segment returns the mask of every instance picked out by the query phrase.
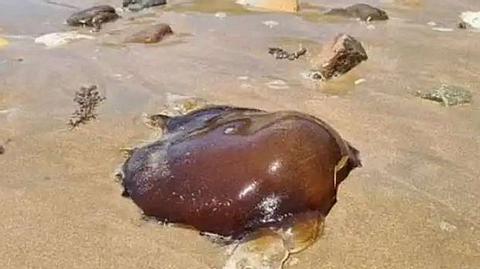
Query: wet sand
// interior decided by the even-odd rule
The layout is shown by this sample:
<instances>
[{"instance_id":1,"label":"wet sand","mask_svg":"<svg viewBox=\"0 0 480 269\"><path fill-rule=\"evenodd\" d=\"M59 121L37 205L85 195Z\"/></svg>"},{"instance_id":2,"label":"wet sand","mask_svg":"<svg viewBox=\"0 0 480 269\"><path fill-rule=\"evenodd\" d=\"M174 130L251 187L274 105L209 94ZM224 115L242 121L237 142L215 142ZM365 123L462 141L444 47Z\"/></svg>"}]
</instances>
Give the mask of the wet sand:
<instances>
[{"instance_id":1,"label":"wet sand","mask_svg":"<svg viewBox=\"0 0 480 269\"><path fill-rule=\"evenodd\" d=\"M305 1L306 10L299 14L263 13L247 11L236 5L219 1L200 1L190 6L172 0L173 6L148 10L135 14L122 14L126 19L104 25L94 40L82 40L57 48L49 49L33 42L33 38L46 33L70 30L63 22L75 9L38 0L0 2L0 36L9 39L9 46L0 50L0 144L11 138L0 158L0 268L222 268L226 260L225 249L212 243L191 230L165 226L141 220L140 212L131 201L120 196L121 190L113 175L123 159L118 149L135 145L150 138L153 132L142 124L141 114L160 111L172 95L185 95L203 98L212 103L254 107L270 110L297 110L315 115L329 122L360 150L364 167L355 171L341 186L339 200L327 219L325 234L314 246L295 256L296 262L286 268L456 268L480 268L480 171L479 167L480 135L480 51L476 47L480 39L480 33L454 29L461 11L480 9L476 0L416 1L420 4L407 5L405 1L364 1L383 7L389 14L392 20L373 23L374 29L356 21L324 19L316 10L351 3L355 1ZM370 59L339 80L318 86L302 76L309 68L308 59L338 32L347 32L362 41ZM65 124L76 107L72 100L80 86L96 84L107 99L100 107L98 119L71 132ZM414 96L415 91L439 87L441 83L459 85L473 92L474 102L470 105L446 108ZM156 22L169 23L178 35L157 45L123 45L120 40L133 26ZM293 62L276 60L267 53L269 45L297 49L300 43L309 49L308 56ZM119 6L118 1L76 1L57 0L57 2L83 8L102 3ZM429 21L453 28L452 32L432 31ZM272 88L267 85L276 80L283 80L288 87ZM264 21L276 21L280 24L270 29ZM215 16L215 12L226 12L225 18ZM362 78L366 81L358 85L353 82Z\"/></svg>"}]
</instances>

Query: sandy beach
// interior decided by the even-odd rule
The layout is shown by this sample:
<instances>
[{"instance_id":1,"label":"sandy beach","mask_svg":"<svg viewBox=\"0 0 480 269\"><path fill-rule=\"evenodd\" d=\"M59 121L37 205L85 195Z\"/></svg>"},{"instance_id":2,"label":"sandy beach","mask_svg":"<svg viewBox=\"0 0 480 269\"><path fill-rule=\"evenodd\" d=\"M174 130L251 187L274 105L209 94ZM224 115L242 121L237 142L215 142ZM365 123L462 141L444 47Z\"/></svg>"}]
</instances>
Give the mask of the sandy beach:
<instances>
[{"instance_id":1,"label":"sandy beach","mask_svg":"<svg viewBox=\"0 0 480 269\"><path fill-rule=\"evenodd\" d=\"M288 269L367 268L480 269L480 81L478 73L480 69L479 31L456 28L461 11L480 11L479 0L364 1L387 11L391 19L367 24L349 19L333 20L321 16L321 10L358 3L354 1L304 0L299 14L251 11L228 0L171 0L167 6L120 14L122 19L103 25L100 32L90 33L88 29L77 30L95 39L77 40L54 49L35 43L33 39L44 34L74 30L64 22L71 13L100 3L120 7L122 1L102 0L11 1L0 0L0 37L9 41L8 45L0 49L0 145L4 144L5 151L0 158L0 268L90 268L221 269L227 258L225 248L211 242L193 230L166 226L142 219L140 210L128 199L121 197L121 188L113 175L124 159L120 149L137 145L151 138L153 132L142 123L142 115L158 112L173 100L186 96L201 98L213 104L225 104L269 110L296 110L314 115L328 122L361 151L363 167L354 171L341 186L337 203L326 220L325 234L315 245L295 256ZM370 58L342 77L326 83L316 83L304 77L310 66L309 59L338 33L348 33L362 42ZM106 99L99 107L97 119L71 131L66 124L76 107L72 99L82 85L96 85ZM459 86L472 92L473 103L449 108L418 97L414 93L440 87L442 83ZM168 23L176 34L157 44L126 44L120 41L136 27L159 22ZM295 61L275 60L267 51L272 46L295 50L301 45L308 49L307 55ZM453 29L439 32L435 27Z\"/></svg>"}]
</instances>

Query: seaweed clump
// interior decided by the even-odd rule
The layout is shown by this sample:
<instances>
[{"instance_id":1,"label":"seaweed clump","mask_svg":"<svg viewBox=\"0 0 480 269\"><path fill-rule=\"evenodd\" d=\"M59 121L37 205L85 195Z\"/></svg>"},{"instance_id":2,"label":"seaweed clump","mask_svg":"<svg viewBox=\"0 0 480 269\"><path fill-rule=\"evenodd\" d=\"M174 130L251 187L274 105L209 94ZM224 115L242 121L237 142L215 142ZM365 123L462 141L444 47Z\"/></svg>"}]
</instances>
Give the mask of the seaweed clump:
<instances>
[{"instance_id":1,"label":"seaweed clump","mask_svg":"<svg viewBox=\"0 0 480 269\"><path fill-rule=\"evenodd\" d=\"M91 120L96 119L97 115L95 111L99 104L103 102L107 97L102 96L98 90L96 85L92 85L87 87L83 86L76 92L73 101L77 103L79 107L73 114L68 124L72 129L77 127L82 124L85 124Z\"/></svg>"},{"instance_id":2,"label":"seaweed clump","mask_svg":"<svg viewBox=\"0 0 480 269\"><path fill-rule=\"evenodd\" d=\"M305 55L307 51L307 49L303 48L301 48L297 51L292 53L288 52L283 49L279 48L269 48L269 54L273 55L276 59L287 59L291 61L298 59L301 56Z\"/></svg>"}]
</instances>

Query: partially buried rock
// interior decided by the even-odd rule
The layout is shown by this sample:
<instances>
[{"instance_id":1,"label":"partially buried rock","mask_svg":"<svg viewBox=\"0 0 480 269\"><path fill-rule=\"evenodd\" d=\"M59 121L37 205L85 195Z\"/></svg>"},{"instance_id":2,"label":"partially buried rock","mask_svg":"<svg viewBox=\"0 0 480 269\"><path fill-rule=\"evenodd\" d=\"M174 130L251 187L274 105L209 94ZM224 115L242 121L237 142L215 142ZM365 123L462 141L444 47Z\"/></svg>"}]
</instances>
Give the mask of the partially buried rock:
<instances>
[{"instance_id":1,"label":"partially buried rock","mask_svg":"<svg viewBox=\"0 0 480 269\"><path fill-rule=\"evenodd\" d=\"M159 42L167 36L173 34L173 32L171 28L168 24L160 23L162 24L151 25L146 27L135 33L126 39L127 44L128 43L155 43Z\"/></svg>"},{"instance_id":2,"label":"partially buried rock","mask_svg":"<svg viewBox=\"0 0 480 269\"><path fill-rule=\"evenodd\" d=\"M164 5L166 4L166 0L123 0L123 7L125 7L131 10L136 11L146 8L152 7L155 6Z\"/></svg>"},{"instance_id":3,"label":"partially buried rock","mask_svg":"<svg viewBox=\"0 0 480 269\"><path fill-rule=\"evenodd\" d=\"M357 18L364 21L381 20L388 20L388 16L386 12L378 8L371 6L367 4L357 4L344 8L336 8L331 10L326 13L328 15L334 15L348 17Z\"/></svg>"},{"instance_id":4,"label":"partially buried rock","mask_svg":"<svg viewBox=\"0 0 480 269\"><path fill-rule=\"evenodd\" d=\"M93 27L95 31L100 30L102 24L116 19L119 17L114 8L110 6L106 5L102 5L100 6L95 6L75 13L70 16L67 20L67 24L71 26L84 26Z\"/></svg>"},{"instance_id":5,"label":"partially buried rock","mask_svg":"<svg viewBox=\"0 0 480 269\"><path fill-rule=\"evenodd\" d=\"M324 47L324 48L320 54L312 60L313 68L318 75L317 79L327 80L333 77L343 75L355 67L363 61L367 60L368 58L367 54L361 43L351 36L344 34L340 34L334 39L332 43Z\"/></svg>"},{"instance_id":6,"label":"partially buried rock","mask_svg":"<svg viewBox=\"0 0 480 269\"><path fill-rule=\"evenodd\" d=\"M227 106L210 106L179 116L171 117L164 115L155 118L163 123L156 124L164 129L164 135L161 139L132 150L131 155L123 165L121 176L125 196L129 197L143 210L144 214L163 221L191 226L200 231L236 239L262 228L283 228L297 226L299 221L317 226L317 221L327 215L336 202L337 192L340 184L354 168L361 166L359 152L346 141L329 125L317 118L303 113L288 111L270 113L262 110ZM311 244L317 232L309 229L315 235L295 238L304 246ZM291 245L292 252L298 247Z\"/></svg>"},{"instance_id":7,"label":"partially buried rock","mask_svg":"<svg viewBox=\"0 0 480 269\"><path fill-rule=\"evenodd\" d=\"M452 106L471 103L473 98L471 92L462 88L454 86L443 84L439 88L431 90L432 91L421 93L423 92L418 92L417 95L424 99L425 99L437 102L447 107Z\"/></svg>"}]
</instances>

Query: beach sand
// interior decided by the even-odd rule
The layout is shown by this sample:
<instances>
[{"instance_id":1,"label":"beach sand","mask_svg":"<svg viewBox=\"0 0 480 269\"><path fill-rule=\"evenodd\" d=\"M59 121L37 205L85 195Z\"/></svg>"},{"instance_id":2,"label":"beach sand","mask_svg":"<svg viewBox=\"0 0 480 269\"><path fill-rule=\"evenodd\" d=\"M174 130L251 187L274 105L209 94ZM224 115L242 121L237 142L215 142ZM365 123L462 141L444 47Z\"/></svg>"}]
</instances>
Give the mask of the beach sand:
<instances>
[{"instance_id":1,"label":"beach sand","mask_svg":"<svg viewBox=\"0 0 480 269\"><path fill-rule=\"evenodd\" d=\"M360 150L364 167L353 172L341 186L337 203L326 220L325 234L315 245L295 256L295 263L286 267L291 269L362 268L429 268L480 269L480 79L480 51L477 47L480 33L456 28L460 12L480 9L477 0L412 1L364 1L385 9L390 14L390 21L372 23L373 27L354 20L331 20L320 16L318 10L350 4L355 1L306 0L301 4L307 7L299 14L251 12L226 1L197 1L191 6L172 0L168 7L123 14L124 19L105 24L99 33L81 32L96 36L95 40L79 40L61 47L49 49L32 41L42 34L72 30L63 22L75 9L68 6L85 8L95 4L120 5L119 1L59 0L54 4L39 0L4 1L0 2L0 36L9 40L8 46L0 49L0 144L10 139L0 160L0 268L162 268L221 269L227 258L224 248L209 241L195 231L142 220L141 213L130 200L121 197L121 186L115 181L114 172L124 160L119 148L132 147L151 138L153 132L142 124L141 114L159 112L174 96L195 96L216 104L227 104L272 110L298 110L324 119ZM341 78L321 86L305 78L310 57L339 32L351 34L363 43L370 59ZM98 109L98 119L72 131L66 124L76 107L72 99L80 86L95 84L107 99ZM443 83L460 86L473 92L474 102L469 105L447 108L415 96L415 92L439 87ZM121 38L131 27L156 22L169 23L177 35L155 45L122 45ZM307 56L293 62L276 60L266 52L271 45L296 50L300 44L309 49ZM427 22L454 29L450 32L434 31ZM214 16L223 11L226 16Z\"/></svg>"}]
</instances>

